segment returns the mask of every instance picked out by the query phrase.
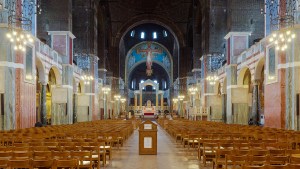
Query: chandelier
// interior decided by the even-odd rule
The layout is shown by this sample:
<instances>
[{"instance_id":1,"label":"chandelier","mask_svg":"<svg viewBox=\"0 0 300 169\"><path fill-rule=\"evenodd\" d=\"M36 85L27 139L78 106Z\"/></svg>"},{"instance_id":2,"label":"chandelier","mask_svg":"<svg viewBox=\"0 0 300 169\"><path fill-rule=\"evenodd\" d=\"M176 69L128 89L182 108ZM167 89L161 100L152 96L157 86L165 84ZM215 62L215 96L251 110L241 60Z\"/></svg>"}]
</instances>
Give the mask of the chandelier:
<instances>
[{"instance_id":1,"label":"chandelier","mask_svg":"<svg viewBox=\"0 0 300 169\"><path fill-rule=\"evenodd\" d=\"M4 1L6 2L4 7L9 10L8 11L8 30L9 30L6 36L12 44L14 50L17 50L25 52L26 50L26 44L34 42L34 40L30 32L32 31L32 20L35 14L36 14L35 11L37 11L41 14L41 10L40 5L41 1L29 0L25 1L17 0L11 0L9 1ZM2 5L1 3L2 7L3 9L3 3Z\"/></svg>"},{"instance_id":2,"label":"chandelier","mask_svg":"<svg viewBox=\"0 0 300 169\"><path fill-rule=\"evenodd\" d=\"M192 87L194 86L191 87L188 89L190 93L190 94L195 95L198 90L197 87Z\"/></svg>"},{"instance_id":3,"label":"chandelier","mask_svg":"<svg viewBox=\"0 0 300 169\"><path fill-rule=\"evenodd\" d=\"M206 55L207 59L206 62L207 60L206 66L207 70L207 74L206 79L210 85L215 85L218 80L218 76L215 74L217 74L217 70L225 64L225 58L224 54L220 53L211 53Z\"/></svg>"},{"instance_id":4,"label":"chandelier","mask_svg":"<svg viewBox=\"0 0 300 169\"><path fill-rule=\"evenodd\" d=\"M291 42L295 39L296 35L292 30L295 20L295 13L297 4L297 0L290 0L282 2L279 0L266 0L264 6L264 10L262 7L261 10L261 14L267 15L266 16L267 20L269 20L270 26L270 30L272 33L270 37L269 38L269 42L274 43L277 51L285 51L288 47Z\"/></svg>"},{"instance_id":5,"label":"chandelier","mask_svg":"<svg viewBox=\"0 0 300 169\"><path fill-rule=\"evenodd\" d=\"M180 101L184 100L185 96L183 95L179 95L178 98Z\"/></svg>"},{"instance_id":6,"label":"chandelier","mask_svg":"<svg viewBox=\"0 0 300 169\"><path fill-rule=\"evenodd\" d=\"M280 49L280 51L284 51L288 48L289 42L290 44L292 40L295 39L296 35L291 30L287 29L287 30L276 31L272 33L271 37L269 39L270 42L274 42L275 46L275 49L279 51Z\"/></svg>"},{"instance_id":7,"label":"chandelier","mask_svg":"<svg viewBox=\"0 0 300 169\"><path fill-rule=\"evenodd\" d=\"M84 82L84 84L89 85L91 82L92 81L95 79L92 77L94 76L85 74L81 76L81 78Z\"/></svg>"}]
</instances>

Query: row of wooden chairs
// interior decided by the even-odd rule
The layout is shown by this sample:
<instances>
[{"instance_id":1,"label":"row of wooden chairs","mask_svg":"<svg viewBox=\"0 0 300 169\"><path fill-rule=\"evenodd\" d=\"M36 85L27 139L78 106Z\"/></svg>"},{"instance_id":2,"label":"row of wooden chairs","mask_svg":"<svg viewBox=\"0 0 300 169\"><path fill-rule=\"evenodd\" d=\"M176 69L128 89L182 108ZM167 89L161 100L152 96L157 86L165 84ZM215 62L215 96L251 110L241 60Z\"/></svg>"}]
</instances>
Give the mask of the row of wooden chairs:
<instances>
[{"instance_id":1,"label":"row of wooden chairs","mask_svg":"<svg viewBox=\"0 0 300 169\"><path fill-rule=\"evenodd\" d=\"M4 168L15 169L20 168L25 169L23 168L29 169L42 168L49 168L53 169L62 168L76 169L83 168L93 168L92 166L80 165L82 164L78 159L74 158L70 159L52 159L42 160L22 159L16 159L18 160L13 159L7 160L9 159L0 159L0 168Z\"/></svg>"}]
</instances>

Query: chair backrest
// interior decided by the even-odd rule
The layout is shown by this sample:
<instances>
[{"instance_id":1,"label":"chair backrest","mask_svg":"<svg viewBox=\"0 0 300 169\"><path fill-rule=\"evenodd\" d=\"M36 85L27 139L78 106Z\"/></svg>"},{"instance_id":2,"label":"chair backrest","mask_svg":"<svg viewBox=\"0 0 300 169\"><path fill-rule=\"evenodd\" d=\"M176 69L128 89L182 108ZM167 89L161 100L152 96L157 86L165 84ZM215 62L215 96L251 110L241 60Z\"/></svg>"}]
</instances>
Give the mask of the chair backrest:
<instances>
[{"instance_id":1,"label":"chair backrest","mask_svg":"<svg viewBox=\"0 0 300 169\"><path fill-rule=\"evenodd\" d=\"M32 158L32 152L30 151L13 151L12 154L12 159L27 159Z\"/></svg>"},{"instance_id":2,"label":"chair backrest","mask_svg":"<svg viewBox=\"0 0 300 169\"><path fill-rule=\"evenodd\" d=\"M245 165L244 164L243 169L266 169L266 166L262 165L263 166L251 165Z\"/></svg>"},{"instance_id":3,"label":"chair backrest","mask_svg":"<svg viewBox=\"0 0 300 169\"><path fill-rule=\"evenodd\" d=\"M74 158L78 159L79 161L79 165L82 166L89 166L89 168L92 168L92 152L90 151L72 151L71 153L71 157Z\"/></svg>"},{"instance_id":4,"label":"chair backrest","mask_svg":"<svg viewBox=\"0 0 300 169\"><path fill-rule=\"evenodd\" d=\"M33 169L34 168L52 168L53 164L53 158L52 160L51 156L47 159L34 159L32 162Z\"/></svg>"},{"instance_id":5,"label":"chair backrest","mask_svg":"<svg viewBox=\"0 0 300 169\"><path fill-rule=\"evenodd\" d=\"M63 152L59 151L52 151L52 158L55 159L68 159L72 156L70 156L70 151L61 151Z\"/></svg>"},{"instance_id":6,"label":"chair backrest","mask_svg":"<svg viewBox=\"0 0 300 169\"><path fill-rule=\"evenodd\" d=\"M225 158L226 159L225 161L226 169L228 166L228 161L229 163L229 164L233 166L233 169L237 166L242 166L246 164L246 162L248 159L247 155L239 155L227 154Z\"/></svg>"},{"instance_id":7,"label":"chair backrest","mask_svg":"<svg viewBox=\"0 0 300 169\"><path fill-rule=\"evenodd\" d=\"M8 167L9 165L10 169L19 168L26 168L33 169L32 164L32 160L30 159L21 159L15 160L16 159L12 160L9 160L8 163Z\"/></svg>"},{"instance_id":8,"label":"chair backrest","mask_svg":"<svg viewBox=\"0 0 300 169\"><path fill-rule=\"evenodd\" d=\"M7 168L8 167L8 163L9 159L7 158L0 158L0 168Z\"/></svg>"},{"instance_id":9,"label":"chair backrest","mask_svg":"<svg viewBox=\"0 0 300 169\"><path fill-rule=\"evenodd\" d=\"M0 151L0 157L1 159L5 158L3 159L8 159L12 158L12 153L13 152L9 151L4 152Z\"/></svg>"},{"instance_id":10,"label":"chair backrest","mask_svg":"<svg viewBox=\"0 0 300 169\"><path fill-rule=\"evenodd\" d=\"M296 155L291 155L290 158L290 163L293 164L300 164L300 156Z\"/></svg>"},{"instance_id":11,"label":"chair backrest","mask_svg":"<svg viewBox=\"0 0 300 169\"><path fill-rule=\"evenodd\" d=\"M49 159L47 158L52 157L52 152L50 151L34 151L33 154L33 159Z\"/></svg>"},{"instance_id":12,"label":"chair backrest","mask_svg":"<svg viewBox=\"0 0 300 169\"><path fill-rule=\"evenodd\" d=\"M266 169L291 169L289 167L291 166L287 165L266 165Z\"/></svg>"},{"instance_id":13,"label":"chair backrest","mask_svg":"<svg viewBox=\"0 0 300 169\"><path fill-rule=\"evenodd\" d=\"M78 160L76 159L54 159L53 166L54 169L61 168L65 168L76 169L80 168L78 166Z\"/></svg>"}]
</instances>

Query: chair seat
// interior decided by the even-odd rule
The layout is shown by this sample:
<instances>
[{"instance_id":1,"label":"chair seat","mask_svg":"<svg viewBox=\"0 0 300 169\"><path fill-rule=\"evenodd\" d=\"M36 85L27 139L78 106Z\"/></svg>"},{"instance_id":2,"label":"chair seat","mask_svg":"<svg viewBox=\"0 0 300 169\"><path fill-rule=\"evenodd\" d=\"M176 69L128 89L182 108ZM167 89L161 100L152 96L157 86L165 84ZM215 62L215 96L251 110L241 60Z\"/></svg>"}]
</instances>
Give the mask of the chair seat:
<instances>
[{"instance_id":1,"label":"chair seat","mask_svg":"<svg viewBox=\"0 0 300 169\"><path fill-rule=\"evenodd\" d=\"M79 161L79 165L90 165L90 161Z\"/></svg>"},{"instance_id":2,"label":"chair seat","mask_svg":"<svg viewBox=\"0 0 300 169\"><path fill-rule=\"evenodd\" d=\"M110 146L100 146L101 149L106 148L104 149L108 149L112 147Z\"/></svg>"}]
</instances>

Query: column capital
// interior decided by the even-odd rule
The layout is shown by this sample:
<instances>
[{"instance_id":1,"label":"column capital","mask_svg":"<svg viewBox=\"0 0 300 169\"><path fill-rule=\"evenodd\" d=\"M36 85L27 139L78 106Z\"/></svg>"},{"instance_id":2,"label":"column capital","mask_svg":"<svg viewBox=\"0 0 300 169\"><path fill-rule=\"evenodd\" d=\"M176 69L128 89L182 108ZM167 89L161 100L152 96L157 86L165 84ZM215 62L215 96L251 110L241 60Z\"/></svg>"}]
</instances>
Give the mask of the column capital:
<instances>
[{"instance_id":1,"label":"column capital","mask_svg":"<svg viewBox=\"0 0 300 169\"><path fill-rule=\"evenodd\" d=\"M259 79L254 79L253 81L252 79L252 84L255 85L259 85L261 83Z\"/></svg>"}]
</instances>

